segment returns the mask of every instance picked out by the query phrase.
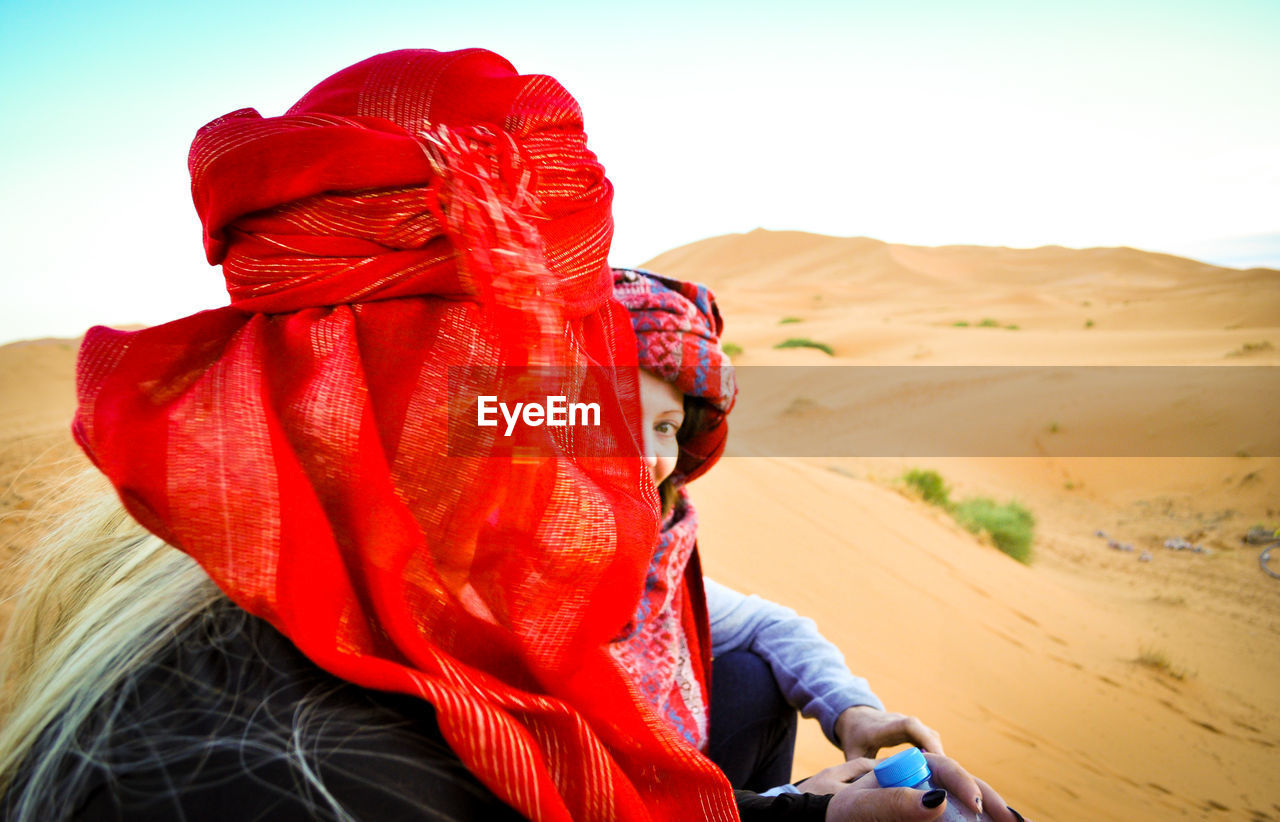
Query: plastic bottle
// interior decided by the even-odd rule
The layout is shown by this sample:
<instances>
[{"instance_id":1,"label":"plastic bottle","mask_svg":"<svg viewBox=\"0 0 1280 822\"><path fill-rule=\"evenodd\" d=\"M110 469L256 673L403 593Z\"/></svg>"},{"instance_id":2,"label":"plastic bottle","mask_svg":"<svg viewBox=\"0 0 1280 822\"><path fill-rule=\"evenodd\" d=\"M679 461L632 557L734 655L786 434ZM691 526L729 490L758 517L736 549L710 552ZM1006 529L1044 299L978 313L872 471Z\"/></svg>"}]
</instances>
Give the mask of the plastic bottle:
<instances>
[{"instance_id":1,"label":"plastic bottle","mask_svg":"<svg viewBox=\"0 0 1280 822\"><path fill-rule=\"evenodd\" d=\"M927 762L922 752L916 748L909 748L875 765L874 770L878 782L881 787L906 787L927 791L943 787L934 782ZM938 817L939 822L972 822L981 818L949 792L943 816Z\"/></svg>"}]
</instances>

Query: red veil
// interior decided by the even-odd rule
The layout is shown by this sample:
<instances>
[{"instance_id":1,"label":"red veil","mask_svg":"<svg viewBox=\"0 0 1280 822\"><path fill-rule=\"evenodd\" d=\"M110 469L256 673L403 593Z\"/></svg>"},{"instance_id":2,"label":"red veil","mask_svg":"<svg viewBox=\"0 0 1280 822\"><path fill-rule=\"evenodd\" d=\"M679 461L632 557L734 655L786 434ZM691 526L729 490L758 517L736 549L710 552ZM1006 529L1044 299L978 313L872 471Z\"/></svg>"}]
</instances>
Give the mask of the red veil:
<instances>
[{"instance_id":1,"label":"red veil","mask_svg":"<svg viewBox=\"0 0 1280 822\"><path fill-rule=\"evenodd\" d=\"M555 453L496 458L496 430L451 426L447 411L458 365L503 374L502 366L636 364L627 312L610 300L611 187L586 143L577 102L548 76L523 76L492 52L400 51L377 56L329 77L280 118L242 109L202 128L190 151L192 186L209 260L222 264L232 305L131 334L97 327L87 334L79 360L76 437L140 523L197 560L235 603L274 624L320 667L362 686L420 695L435 706L442 732L466 766L506 802L533 819L735 819L734 799L720 772L655 715L605 650L636 608L657 531L658 506L643 459L597 458L600 453L638 457L635 374L621 368L605 396L616 404L585 452L571 433L551 444Z\"/></svg>"}]
</instances>

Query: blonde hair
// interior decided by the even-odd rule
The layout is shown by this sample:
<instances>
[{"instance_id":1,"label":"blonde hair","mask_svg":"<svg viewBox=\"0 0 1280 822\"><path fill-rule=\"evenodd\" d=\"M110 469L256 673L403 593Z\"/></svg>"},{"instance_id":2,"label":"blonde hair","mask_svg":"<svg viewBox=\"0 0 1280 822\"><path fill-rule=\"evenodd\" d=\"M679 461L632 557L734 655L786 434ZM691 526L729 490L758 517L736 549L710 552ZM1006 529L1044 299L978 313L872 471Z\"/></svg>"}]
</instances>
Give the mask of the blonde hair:
<instances>
[{"instance_id":1,"label":"blonde hair","mask_svg":"<svg viewBox=\"0 0 1280 822\"><path fill-rule=\"evenodd\" d=\"M194 560L150 534L131 519L98 474L91 472L75 480L68 495L77 504L44 539L23 555L16 570L23 580L0 652L0 816L13 822L41 822L73 816L94 778L150 768L181 774L209 754L231 751L240 771L251 774L283 763L289 773L270 789L288 794L308 817L350 822L355 819L326 783L326 773L349 787L352 780L369 780L362 788L418 809L424 817L439 815L414 786L447 781L456 797L491 796L465 769L442 738L420 735L402 710L316 668L284 636L231 603ZM209 735L176 732L167 720L210 719L217 728ZM382 784L372 775L394 766L401 779ZM407 737L415 743L411 760L396 741ZM288 680L290 696L273 696L271 690ZM130 733L146 737L141 747L127 745ZM264 699L283 699L274 710L261 710ZM172 789L176 812L181 815L181 788ZM223 785L225 770L210 777ZM194 649L195 663L182 658ZM218 668L226 675L203 676Z\"/></svg>"},{"instance_id":2,"label":"blonde hair","mask_svg":"<svg viewBox=\"0 0 1280 822\"><path fill-rule=\"evenodd\" d=\"M132 520L96 472L89 472L70 482L64 494L76 504L41 542L24 552L10 571L22 580L0 651L0 791L14 820L58 818L52 809L71 802L59 765L71 751L91 762L103 739L84 741L77 733L93 715L101 700L164 647L180 628L223 596L194 560L167 545ZM17 795L8 795L20 771L24 775Z\"/></svg>"}]
</instances>

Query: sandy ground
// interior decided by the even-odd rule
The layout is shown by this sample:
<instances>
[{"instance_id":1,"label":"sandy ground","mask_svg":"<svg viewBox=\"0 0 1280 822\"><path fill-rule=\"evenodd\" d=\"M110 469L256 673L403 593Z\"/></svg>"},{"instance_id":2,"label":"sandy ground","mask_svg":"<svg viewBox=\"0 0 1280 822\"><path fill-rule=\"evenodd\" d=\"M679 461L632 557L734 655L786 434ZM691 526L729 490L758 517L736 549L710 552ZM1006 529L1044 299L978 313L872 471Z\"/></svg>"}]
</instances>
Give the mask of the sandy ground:
<instances>
[{"instance_id":1,"label":"sandy ground","mask_svg":"<svg viewBox=\"0 0 1280 822\"><path fill-rule=\"evenodd\" d=\"M947 457L946 436L931 457L854 457L843 441L865 424L898 435L884 420L903 411L811 393L742 398L739 445L754 454L764 432L800 428L802 446L826 439L837 457L729 457L690 489L701 514L706 573L736 587L781 601L816 619L893 710L916 714L941 732L948 752L994 785L1027 817L1042 820L1280 819L1280 581L1264 575L1241 537L1253 524L1280 526L1277 378L1253 373L1235 390L1193 400L1167 415L1093 396L1078 408L1035 407L1039 397L996 388L977 392L995 402L965 408L991 414L1002 401L1031 407L1028 424L1007 432L1027 458ZM726 321L725 339L741 346L738 365L1055 366L1276 366L1280 360L1280 271L1238 271L1130 249L913 248L869 240L759 231L708 240L663 254L645 267L713 285ZM911 467L933 468L952 485L952 499L978 495L1022 501L1038 518L1033 563L1022 566L957 526L947 514L908 495L898 478ZM1105 458L1106 453L1142 453L1153 435L1190 444L1228 411L1241 414L1230 437L1206 446L1220 458ZM835 762L835 752L810 721L802 725L797 776ZM951 402L965 377L932 381L930 401ZM791 336L827 343L836 353L772 347ZM1167 550L1163 541L1177 536L1204 546L1209 554ZM1113 551L1096 530L1136 550Z\"/></svg>"},{"instance_id":2,"label":"sandy ground","mask_svg":"<svg viewBox=\"0 0 1280 822\"><path fill-rule=\"evenodd\" d=\"M75 406L74 365L78 340L43 339L0 346L0 565L13 558L52 522L49 501L62 481L90 466L70 438L69 427ZM0 570L0 594L6 593L15 581L13 571L3 566ZM0 596L0 620L6 620L12 606L6 597Z\"/></svg>"},{"instance_id":3,"label":"sandy ground","mask_svg":"<svg viewBox=\"0 0 1280 822\"><path fill-rule=\"evenodd\" d=\"M893 710L916 714L941 732L949 753L995 785L1026 817L1039 820L1280 819L1280 581L1265 576L1241 536L1254 524L1280 525L1280 451L1265 421L1274 417L1276 380L1194 399L1174 416L1100 402L1050 418L1052 407L1034 410L1032 428L1009 434L1035 457L991 458L976 444L967 456L864 457L845 442L829 456L729 457L691 489L701 515L706 571L724 583L783 602L814 618ZM912 248L866 240L759 231L708 240L661 255L646 267L714 286L741 365L1019 365L1280 366L1280 271L1240 271L1129 249ZM0 347L0 546L11 556L31 542L44 495L59 477L84 465L66 433L73 406L74 341L42 340ZM947 514L907 494L898 478L909 467L934 468L947 479L954 498L978 495L1022 501L1038 518L1033 562L1022 566L956 525ZM748 431L796 430L837 443L860 421L897 414L866 399L785 396L742 399L741 439L750 454ZM1228 452L1216 458L1086 457L1154 436L1187 438L1214 425L1248 434L1206 446ZM802 725L797 776L836 762L836 752L808 721ZM771 346L797 335L828 344L836 354ZM1204 555L1162 548L1174 536L1208 547ZM1096 531L1134 546L1134 552L1112 550Z\"/></svg>"}]
</instances>

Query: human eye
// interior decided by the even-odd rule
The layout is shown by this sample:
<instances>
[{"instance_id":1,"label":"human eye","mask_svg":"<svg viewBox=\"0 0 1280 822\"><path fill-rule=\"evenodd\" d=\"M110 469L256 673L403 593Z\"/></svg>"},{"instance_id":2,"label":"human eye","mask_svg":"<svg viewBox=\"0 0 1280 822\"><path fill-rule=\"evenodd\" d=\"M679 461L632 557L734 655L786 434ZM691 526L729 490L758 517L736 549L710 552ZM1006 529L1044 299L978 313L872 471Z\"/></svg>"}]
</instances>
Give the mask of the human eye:
<instances>
[{"instance_id":1,"label":"human eye","mask_svg":"<svg viewBox=\"0 0 1280 822\"><path fill-rule=\"evenodd\" d=\"M669 420L660 420L655 423L653 428L656 433L666 436L675 436L679 429L679 424Z\"/></svg>"}]
</instances>

